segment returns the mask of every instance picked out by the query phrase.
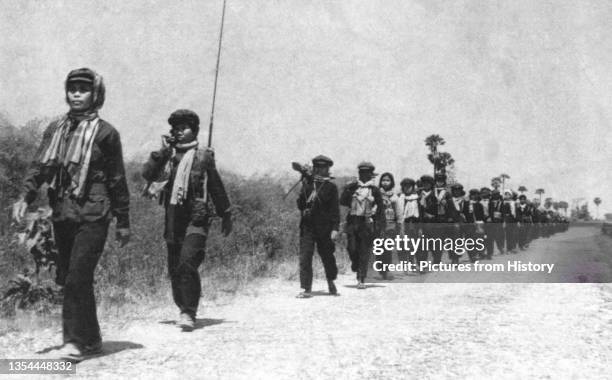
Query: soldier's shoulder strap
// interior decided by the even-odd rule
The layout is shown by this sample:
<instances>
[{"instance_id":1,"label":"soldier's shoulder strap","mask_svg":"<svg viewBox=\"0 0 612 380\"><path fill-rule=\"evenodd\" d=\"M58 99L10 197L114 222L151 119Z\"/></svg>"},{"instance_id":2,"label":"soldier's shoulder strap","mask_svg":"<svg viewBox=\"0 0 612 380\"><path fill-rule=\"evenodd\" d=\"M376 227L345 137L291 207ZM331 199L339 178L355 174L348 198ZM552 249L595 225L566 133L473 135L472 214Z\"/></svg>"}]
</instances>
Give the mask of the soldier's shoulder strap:
<instances>
[{"instance_id":1,"label":"soldier's shoulder strap","mask_svg":"<svg viewBox=\"0 0 612 380\"><path fill-rule=\"evenodd\" d=\"M206 169L215 169L216 167L215 157L215 153L213 149L209 147L203 148L198 148L196 152L196 156L198 160L202 165Z\"/></svg>"}]
</instances>

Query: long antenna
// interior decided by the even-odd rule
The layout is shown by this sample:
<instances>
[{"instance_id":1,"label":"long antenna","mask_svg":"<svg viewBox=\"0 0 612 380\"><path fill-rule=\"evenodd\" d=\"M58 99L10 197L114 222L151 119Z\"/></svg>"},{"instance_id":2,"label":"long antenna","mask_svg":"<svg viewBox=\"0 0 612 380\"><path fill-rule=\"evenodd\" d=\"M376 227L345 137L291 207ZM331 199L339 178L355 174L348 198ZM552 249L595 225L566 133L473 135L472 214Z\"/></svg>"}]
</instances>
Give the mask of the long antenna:
<instances>
[{"instance_id":1,"label":"long antenna","mask_svg":"<svg viewBox=\"0 0 612 380\"><path fill-rule=\"evenodd\" d=\"M210 117L209 129L208 142L208 147L211 147L212 143L212 137L214 117L215 105L217 88L217 84L219 69L222 41L225 14L226 4L226 0L223 0L223 6L221 22L219 37L218 50L216 65L214 85L212 103L212 107Z\"/></svg>"}]
</instances>

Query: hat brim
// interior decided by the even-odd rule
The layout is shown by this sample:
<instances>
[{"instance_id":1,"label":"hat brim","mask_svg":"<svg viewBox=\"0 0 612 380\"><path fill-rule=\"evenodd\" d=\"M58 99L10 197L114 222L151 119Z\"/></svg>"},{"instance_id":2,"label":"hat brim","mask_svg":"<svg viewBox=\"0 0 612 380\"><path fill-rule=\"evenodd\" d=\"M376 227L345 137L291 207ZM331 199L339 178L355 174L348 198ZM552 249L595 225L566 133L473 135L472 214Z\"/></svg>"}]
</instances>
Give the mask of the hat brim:
<instances>
[{"instance_id":1,"label":"hat brim","mask_svg":"<svg viewBox=\"0 0 612 380\"><path fill-rule=\"evenodd\" d=\"M67 79L67 83L81 82L84 83L93 84L94 82L93 78L92 78L85 76L74 76Z\"/></svg>"}]
</instances>

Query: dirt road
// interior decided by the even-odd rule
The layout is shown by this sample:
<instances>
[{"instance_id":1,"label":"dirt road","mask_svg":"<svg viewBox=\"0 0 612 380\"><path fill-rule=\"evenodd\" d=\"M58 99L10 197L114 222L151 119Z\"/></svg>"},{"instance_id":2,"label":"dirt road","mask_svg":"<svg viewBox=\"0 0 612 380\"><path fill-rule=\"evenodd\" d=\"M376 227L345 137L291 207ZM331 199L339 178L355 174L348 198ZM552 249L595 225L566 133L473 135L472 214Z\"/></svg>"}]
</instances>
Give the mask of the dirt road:
<instances>
[{"instance_id":1,"label":"dirt road","mask_svg":"<svg viewBox=\"0 0 612 380\"><path fill-rule=\"evenodd\" d=\"M181 332L173 323L177 316L173 306L153 307L135 314L106 315L102 322L106 355L78 364L76 377L135 378L262 378L326 379L331 378L452 378L609 378L612 356L612 284L436 283L441 273L422 276L413 283L377 283L365 290L355 290L353 275L339 277L340 297L324 296L325 284L320 281L314 284L320 295L307 300L293 298L298 290L296 283L268 280L256 285L252 294L239 296L228 303L206 304L196 330L190 333ZM596 228L571 228L567 233L535 242L528 251L515 255L518 259L553 260L563 264L558 276L576 272L568 264L581 255L599 258L601 265L609 265L602 255L612 255L612 239L599 235ZM39 331L28 336L12 333L0 337L0 357L22 358L34 356L30 353L58 343L61 334L58 328Z\"/></svg>"}]
</instances>

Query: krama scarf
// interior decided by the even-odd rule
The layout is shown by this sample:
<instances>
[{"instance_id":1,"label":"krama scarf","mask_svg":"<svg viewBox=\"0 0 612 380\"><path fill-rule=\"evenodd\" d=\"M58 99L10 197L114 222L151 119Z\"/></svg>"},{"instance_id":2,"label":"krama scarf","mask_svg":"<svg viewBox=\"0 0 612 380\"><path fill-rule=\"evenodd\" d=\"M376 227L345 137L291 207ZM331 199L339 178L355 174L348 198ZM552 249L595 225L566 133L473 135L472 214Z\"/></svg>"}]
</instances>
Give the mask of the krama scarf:
<instances>
[{"instance_id":1,"label":"krama scarf","mask_svg":"<svg viewBox=\"0 0 612 380\"><path fill-rule=\"evenodd\" d=\"M103 82L103 78L92 70L86 69L94 79L92 94L92 105L89 110L82 113L70 111L58 121L50 143L39 158L41 165L52 167L54 174L49 184L54 189L66 183L58 178L62 174L61 166L69 176L69 184L66 189L57 189L62 192L66 190L78 198L82 198L89 168L93 143L98 131L100 121L97 112L103 105L105 96L105 88ZM72 136L68 140L68 137L73 130ZM66 94L68 84L66 80Z\"/></svg>"}]
</instances>

